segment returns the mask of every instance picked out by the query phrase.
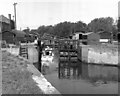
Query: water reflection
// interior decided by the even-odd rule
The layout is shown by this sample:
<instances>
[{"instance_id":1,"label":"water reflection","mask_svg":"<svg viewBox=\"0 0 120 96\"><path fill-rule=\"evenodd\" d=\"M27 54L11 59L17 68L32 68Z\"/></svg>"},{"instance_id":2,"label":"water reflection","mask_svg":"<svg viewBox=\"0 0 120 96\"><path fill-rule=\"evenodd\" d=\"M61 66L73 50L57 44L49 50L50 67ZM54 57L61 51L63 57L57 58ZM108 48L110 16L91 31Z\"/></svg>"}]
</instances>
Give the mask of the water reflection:
<instances>
[{"instance_id":1,"label":"water reflection","mask_svg":"<svg viewBox=\"0 0 120 96\"><path fill-rule=\"evenodd\" d=\"M119 79L118 78L118 69L117 67L105 66L92 65L78 62L76 63L69 63L65 62L67 63L61 63L57 64L59 65L57 69L59 70L50 71L52 72L46 72L48 73L44 75L47 80L57 89L63 94L96 94L117 94L118 90L118 82L115 82ZM108 81L112 81L113 82L110 82ZM51 70L50 67L49 70ZM52 65L51 67L53 67Z\"/></svg>"},{"instance_id":2,"label":"water reflection","mask_svg":"<svg viewBox=\"0 0 120 96\"><path fill-rule=\"evenodd\" d=\"M95 82L99 80L108 81L117 81L118 79L118 69L117 67L109 66L97 65L85 64L84 62L84 64L80 62L76 62L78 63L59 63L59 67L58 74L59 79L87 79L93 82Z\"/></svg>"},{"instance_id":3,"label":"water reflection","mask_svg":"<svg viewBox=\"0 0 120 96\"><path fill-rule=\"evenodd\" d=\"M82 68L81 70L81 64L79 65L76 63L71 63L75 65L73 66L69 65L69 63L60 63L59 66L59 70L58 71L59 75L58 75L60 79L74 79L79 78L80 74L81 76L82 70L81 72Z\"/></svg>"}]
</instances>

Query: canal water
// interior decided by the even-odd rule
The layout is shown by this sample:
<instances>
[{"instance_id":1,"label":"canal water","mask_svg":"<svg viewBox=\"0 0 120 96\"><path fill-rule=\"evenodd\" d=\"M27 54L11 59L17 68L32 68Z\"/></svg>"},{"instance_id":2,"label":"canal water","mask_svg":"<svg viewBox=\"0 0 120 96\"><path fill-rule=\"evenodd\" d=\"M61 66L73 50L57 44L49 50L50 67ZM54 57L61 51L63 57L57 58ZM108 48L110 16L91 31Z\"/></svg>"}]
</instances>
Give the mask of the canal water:
<instances>
[{"instance_id":1,"label":"canal water","mask_svg":"<svg viewBox=\"0 0 120 96\"><path fill-rule=\"evenodd\" d=\"M46 79L62 94L118 94L118 67L109 66L97 65L88 64L82 63L78 61L77 63L59 63L58 60L58 55L55 55L53 61L54 62L44 61L41 63L48 63L46 67L42 68L42 72ZM30 49L32 53L28 56L31 58L31 62L32 60L36 61L37 55L37 51L35 55L35 51L32 51L32 49Z\"/></svg>"},{"instance_id":2,"label":"canal water","mask_svg":"<svg viewBox=\"0 0 120 96\"><path fill-rule=\"evenodd\" d=\"M50 74L49 72L45 74L44 75L49 82L54 86L63 94L112 94L116 93L117 95L118 89L118 82L117 84L118 76L118 69L116 67L104 66L92 65L84 64L79 62L78 65L76 64L72 66L67 65L63 64L60 65L63 65L59 68L56 68L56 70L53 70Z\"/></svg>"}]
</instances>

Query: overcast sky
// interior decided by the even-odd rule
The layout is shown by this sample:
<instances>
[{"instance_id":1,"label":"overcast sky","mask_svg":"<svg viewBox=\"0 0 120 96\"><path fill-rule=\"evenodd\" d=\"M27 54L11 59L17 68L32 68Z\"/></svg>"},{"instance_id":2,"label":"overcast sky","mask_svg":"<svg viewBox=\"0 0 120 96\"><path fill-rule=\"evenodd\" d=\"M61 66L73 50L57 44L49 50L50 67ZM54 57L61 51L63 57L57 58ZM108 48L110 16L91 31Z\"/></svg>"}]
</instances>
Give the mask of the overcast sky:
<instances>
[{"instance_id":1,"label":"overcast sky","mask_svg":"<svg viewBox=\"0 0 120 96\"><path fill-rule=\"evenodd\" d=\"M2 0L4 1L0 2L0 15L3 15L7 17L8 17L9 12L13 17L14 13L14 9L13 4L15 2L19 3L16 5L17 13L17 29L23 29L27 27L31 28L29 29L33 29L37 28L42 25L52 25L56 24L60 22L68 21L75 22L80 21L80 20L87 24L92 20L96 18L103 17L107 17L109 16L115 18L113 19L117 19L118 15L118 1L120 0Z\"/></svg>"}]
</instances>

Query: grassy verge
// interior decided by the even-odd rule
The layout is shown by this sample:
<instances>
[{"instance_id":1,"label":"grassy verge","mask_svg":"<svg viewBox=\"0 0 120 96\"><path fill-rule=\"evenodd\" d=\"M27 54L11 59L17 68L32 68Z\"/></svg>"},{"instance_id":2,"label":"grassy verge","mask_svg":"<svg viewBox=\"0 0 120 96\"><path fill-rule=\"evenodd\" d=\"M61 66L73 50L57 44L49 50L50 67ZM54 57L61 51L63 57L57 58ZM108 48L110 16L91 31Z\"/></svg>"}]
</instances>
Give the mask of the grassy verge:
<instances>
[{"instance_id":1,"label":"grassy verge","mask_svg":"<svg viewBox=\"0 0 120 96\"><path fill-rule=\"evenodd\" d=\"M25 60L19 59L19 58L12 55L4 51L2 53L2 94L43 94L43 92L41 91L33 80L32 77L32 73L31 73L27 70L27 66L28 62L24 61Z\"/></svg>"}]
</instances>

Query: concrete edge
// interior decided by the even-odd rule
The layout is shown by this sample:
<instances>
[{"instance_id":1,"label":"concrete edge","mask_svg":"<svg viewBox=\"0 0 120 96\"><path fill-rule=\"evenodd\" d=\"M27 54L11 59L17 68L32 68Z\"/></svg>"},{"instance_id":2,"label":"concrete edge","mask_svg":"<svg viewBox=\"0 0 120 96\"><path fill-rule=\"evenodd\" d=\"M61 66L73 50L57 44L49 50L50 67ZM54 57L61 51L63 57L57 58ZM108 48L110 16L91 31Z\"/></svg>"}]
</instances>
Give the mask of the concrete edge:
<instances>
[{"instance_id":1,"label":"concrete edge","mask_svg":"<svg viewBox=\"0 0 120 96\"><path fill-rule=\"evenodd\" d=\"M9 52L11 54L21 59L23 59L23 60L28 62L29 63L31 64L27 64L27 70L33 74L32 77L32 78L36 83L36 84L40 89L40 91L41 89L44 94L60 94L62 96L60 92L54 87L52 86L50 82L48 82L46 78L41 74L31 62L25 58L20 56L21 55L16 55ZM7 52L8 52L8 51L7 50Z\"/></svg>"}]
</instances>

